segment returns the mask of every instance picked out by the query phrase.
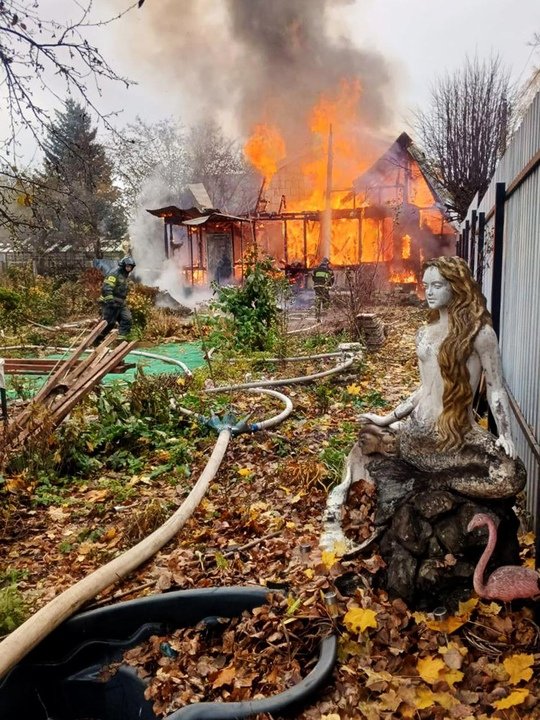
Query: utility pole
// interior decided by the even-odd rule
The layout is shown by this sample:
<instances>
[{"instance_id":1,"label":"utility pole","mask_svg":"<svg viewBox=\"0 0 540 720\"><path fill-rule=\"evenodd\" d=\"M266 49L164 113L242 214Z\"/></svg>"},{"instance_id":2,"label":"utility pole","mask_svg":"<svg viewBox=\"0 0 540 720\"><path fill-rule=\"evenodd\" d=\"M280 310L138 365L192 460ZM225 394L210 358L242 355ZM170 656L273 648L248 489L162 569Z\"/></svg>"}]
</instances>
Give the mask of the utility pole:
<instances>
[{"instance_id":1,"label":"utility pole","mask_svg":"<svg viewBox=\"0 0 540 720\"><path fill-rule=\"evenodd\" d=\"M329 127L328 143L327 166L326 190L325 197L325 207L322 215L321 230L321 240L320 244L321 258L326 257L330 258L332 219L331 195L332 191L333 165L333 134L331 123Z\"/></svg>"}]
</instances>

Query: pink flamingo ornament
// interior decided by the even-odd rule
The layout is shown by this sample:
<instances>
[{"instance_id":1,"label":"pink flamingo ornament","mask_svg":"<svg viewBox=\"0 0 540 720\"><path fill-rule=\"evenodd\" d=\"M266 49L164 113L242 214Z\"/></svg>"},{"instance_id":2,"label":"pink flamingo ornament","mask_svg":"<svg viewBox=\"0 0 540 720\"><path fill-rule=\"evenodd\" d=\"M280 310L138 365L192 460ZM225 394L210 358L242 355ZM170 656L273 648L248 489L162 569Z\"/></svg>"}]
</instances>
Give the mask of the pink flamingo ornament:
<instances>
[{"instance_id":1,"label":"pink flamingo ornament","mask_svg":"<svg viewBox=\"0 0 540 720\"><path fill-rule=\"evenodd\" d=\"M476 528L487 525L489 535L487 545L474 571L473 580L474 589L478 596L488 599L508 602L518 599L533 598L540 597L540 574L534 570L518 566L503 566L498 568L490 575L485 585L483 581L485 569L495 547L497 539L497 531L494 521L488 514L478 513L472 519L466 528L469 532Z\"/></svg>"}]
</instances>

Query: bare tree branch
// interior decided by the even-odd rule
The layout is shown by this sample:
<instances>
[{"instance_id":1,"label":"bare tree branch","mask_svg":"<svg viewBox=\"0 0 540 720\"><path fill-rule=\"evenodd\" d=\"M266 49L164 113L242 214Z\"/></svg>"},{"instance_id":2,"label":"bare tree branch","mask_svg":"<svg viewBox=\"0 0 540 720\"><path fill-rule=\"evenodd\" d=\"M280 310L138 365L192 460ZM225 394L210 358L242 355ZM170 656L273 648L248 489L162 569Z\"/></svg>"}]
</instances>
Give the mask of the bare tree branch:
<instances>
[{"instance_id":1,"label":"bare tree branch","mask_svg":"<svg viewBox=\"0 0 540 720\"><path fill-rule=\"evenodd\" d=\"M438 79L432 87L429 107L424 111L418 111L415 116L415 127L427 155L438 175L438 179L453 199L453 208L459 219L464 218L476 193L482 196L487 189L499 158L504 151L508 138L514 99L514 93L510 85L508 72L502 68L500 59L496 57L484 62L467 59L463 67L454 73Z\"/></svg>"},{"instance_id":2,"label":"bare tree branch","mask_svg":"<svg viewBox=\"0 0 540 720\"><path fill-rule=\"evenodd\" d=\"M42 0L0 0L0 108L7 121L7 133L0 137L0 172L5 177L0 187L0 205L4 206L0 218L0 224L12 227L32 227L32 216L18 213L18 184L42 190L37 174L18 170L21 146L31 140L37 149L43 150L46 135L55 130L54 110L62 106L69 95L93 112L111 132L115 131L110 119L116 113L104 113L98 103L105 82L120 82L128 86L130 81L116 73L97 46L88 39L91 31L116 21L137 6L137 2L126 0L126 8L109 18L92 20L93 0L73 0L73 9L78 19L72 21L65 18L57 19L47 14L47 2ZM34 99L38 90L42 95L41 103Z\"/></svg>"}]
</instances>

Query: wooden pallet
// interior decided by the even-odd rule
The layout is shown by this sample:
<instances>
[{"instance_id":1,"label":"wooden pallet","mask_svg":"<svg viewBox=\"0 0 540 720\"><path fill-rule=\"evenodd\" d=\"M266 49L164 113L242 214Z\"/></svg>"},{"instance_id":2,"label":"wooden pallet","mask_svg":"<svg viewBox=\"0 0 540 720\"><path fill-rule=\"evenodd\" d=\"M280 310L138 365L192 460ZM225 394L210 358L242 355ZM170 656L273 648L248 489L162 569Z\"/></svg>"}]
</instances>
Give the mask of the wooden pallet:
<instances>
[{"instance_id":1,"label":"wooden pallet","mask_svg":"<svg viewBox=\"0 0 540 720\"><path fill-rule=\"evenodd\" d=\"M110 332L97 347L91 347L106 326L106 321L101 321L89 333L76 348L69 359L57 362L50 377L27 406L9 420L3 434L5 455L21 450L29 440L45 430L50 431L59 425L71 411L101 380L104 376L114 371L122 362L124 357L135 347L136 343L123 341L113 348L111 346L117 337L117 331ZM82 359L83 353L91 348L90 352Z\"/></svg>"}]
</instances>

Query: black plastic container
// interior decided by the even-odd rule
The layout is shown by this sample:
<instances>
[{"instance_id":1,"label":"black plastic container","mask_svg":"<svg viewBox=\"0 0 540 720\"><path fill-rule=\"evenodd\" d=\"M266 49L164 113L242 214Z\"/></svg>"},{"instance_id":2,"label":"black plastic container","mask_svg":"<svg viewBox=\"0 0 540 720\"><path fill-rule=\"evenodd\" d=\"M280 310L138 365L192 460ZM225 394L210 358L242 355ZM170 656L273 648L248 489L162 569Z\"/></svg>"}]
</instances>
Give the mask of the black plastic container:
<instances>
[{"instance_id":1,"label":"black plastic container","mask_svg":"<svg viewBox=\"0 0 540 720\"><path fill-rule=\"evenodd\" d=\"M0 720L156 720L151 703L144 699L145 684L131 667L123 665L109 681L100 679L101 670L110 663L121 659L123 652L154 635L166 634L178 628L190 626L212 616L233 617L265 603L269 589L258 587L232 587L182 591L157 595L81 613L71 618L55 630L9 673L0 685ZM335 662L337 643L336 636L322 640L319 660L312 672L298 684L282 693L265 699L231 703L196 703L182 708L163 720L212 720L244 718L257 713L290 713L293 709L309 703L315 693L330 677Z\"/></svg>"}]
</instances>

